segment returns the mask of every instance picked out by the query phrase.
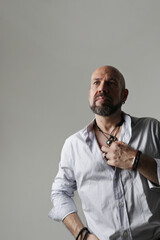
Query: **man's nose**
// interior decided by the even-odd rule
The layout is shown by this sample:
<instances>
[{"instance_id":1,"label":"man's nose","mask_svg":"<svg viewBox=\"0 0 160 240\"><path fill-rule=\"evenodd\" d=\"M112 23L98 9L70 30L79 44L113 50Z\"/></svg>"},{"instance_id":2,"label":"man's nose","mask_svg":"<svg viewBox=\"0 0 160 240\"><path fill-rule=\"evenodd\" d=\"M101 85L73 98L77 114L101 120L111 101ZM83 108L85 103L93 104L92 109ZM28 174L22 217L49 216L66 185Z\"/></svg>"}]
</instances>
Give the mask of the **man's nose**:
<instances>
[{"instance_id":1,"label":"man's nose","mask_svg":"<svg viewBox=\"0 0 160 240\"><path fill-rule=\"evenodd\" d=\"M99 86L98 92L101 93L105 92L103 91L107 92L106 82L105 84L105 82L101 82L101 84Z\"/></svg>"}]
</instances>

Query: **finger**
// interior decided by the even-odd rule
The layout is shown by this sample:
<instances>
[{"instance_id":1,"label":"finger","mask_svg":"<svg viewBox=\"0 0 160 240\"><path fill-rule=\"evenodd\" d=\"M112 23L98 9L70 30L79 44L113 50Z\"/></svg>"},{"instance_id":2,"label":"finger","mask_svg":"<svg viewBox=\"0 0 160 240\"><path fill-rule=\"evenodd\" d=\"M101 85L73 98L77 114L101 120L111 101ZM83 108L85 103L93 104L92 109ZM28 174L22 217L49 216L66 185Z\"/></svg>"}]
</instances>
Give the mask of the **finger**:
<instances>
[{"instance_id":1,"label":"finger","mask_svg":"<svg viewBox=\"0 0 160 240\"><path fill-rule=\"evenodd\" d=\"M109 150L109 146L102 146L101 149L103 152L107 152Z\"/></svg>"},{"instance_id":2,"label":"finger","mask_svg":"<svg viewBox=\"0 0 160 240\"><path fill-rule=\"evenodd\" d=\"M110 160L108 159L107 163L108 165L116 167L116 162L112 160Z\"/></svg>"}]
</instances>

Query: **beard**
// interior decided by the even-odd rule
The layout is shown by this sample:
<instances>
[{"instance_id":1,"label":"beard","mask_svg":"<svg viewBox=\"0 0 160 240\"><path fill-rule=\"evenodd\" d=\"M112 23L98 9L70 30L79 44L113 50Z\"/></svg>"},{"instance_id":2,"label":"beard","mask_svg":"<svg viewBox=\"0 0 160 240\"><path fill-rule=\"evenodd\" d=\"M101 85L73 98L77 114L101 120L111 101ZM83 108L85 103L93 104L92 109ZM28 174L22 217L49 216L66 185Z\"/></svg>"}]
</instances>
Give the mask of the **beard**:
<instances>
[{"instance_id":1,"label":"beard","mask_svg":"<svg viewBox=\"0 0 160 240\"><path fill-rule=\"evenodd\" d=\"M103 94L98 94L100 95L96 96L92 105L90 105L91 110L96 114L102 116L110 116L120 109L122 105L122 101L121 101L115 105L113 105L113 101L111 97L107 97L107 96ZM96 106L96 100L99 96L103 96L107 98L109 101L109 103L105 102L102 103L101 106Z\"/></svg>"}]
</instances>

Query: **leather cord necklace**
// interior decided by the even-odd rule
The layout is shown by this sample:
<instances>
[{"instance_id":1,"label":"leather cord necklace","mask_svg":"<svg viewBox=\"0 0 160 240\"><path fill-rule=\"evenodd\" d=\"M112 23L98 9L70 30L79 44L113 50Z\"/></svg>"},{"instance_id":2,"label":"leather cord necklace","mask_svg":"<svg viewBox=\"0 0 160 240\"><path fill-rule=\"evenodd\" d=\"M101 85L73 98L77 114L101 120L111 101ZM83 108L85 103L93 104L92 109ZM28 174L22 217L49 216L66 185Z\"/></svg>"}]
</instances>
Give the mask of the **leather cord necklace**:
<instances>
[{"instance_id":1,"label":"leather cord necklace","mask_svg":"<svg viewBox=\"0 0 160 240\"><path fill-rule=\"evenodd\" d=\"M124 118L122 117L121 121L118 123L112 131L111 133L107 133L101 130L99 126L97 125L96 118L94 122L94 123L97 129L107 138L106 143L109 147L112 143L113 142L117 141L118 140L117 137L116 137L120 128L124 122ZM113 132L116 130L115 134L113 136Z\"/></svg>"}]
</instances>

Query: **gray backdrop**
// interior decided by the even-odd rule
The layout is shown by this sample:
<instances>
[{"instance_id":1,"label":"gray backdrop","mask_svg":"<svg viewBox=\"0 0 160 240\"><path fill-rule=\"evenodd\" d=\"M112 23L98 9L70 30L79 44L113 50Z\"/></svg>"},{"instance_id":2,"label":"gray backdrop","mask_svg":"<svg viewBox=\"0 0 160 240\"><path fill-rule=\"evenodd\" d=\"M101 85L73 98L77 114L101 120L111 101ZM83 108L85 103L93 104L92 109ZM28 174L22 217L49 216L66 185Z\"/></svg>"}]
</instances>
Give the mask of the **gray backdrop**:
<instances>
[{"instance_id":1,"label":"gray backdrop","mask_svg":"<svg viewBox=\"0 0 160 240\"><path fill-rule=\"evenodd\" d=\"M1 196L0 211L0 240L17 240L72 239L71 235L62 224L54 222L47 217L48 213L52 206L50 199L50 193L51 185L57 171L61 148L66 137L77 131L92 120L93 116L88 106L88 92L91 72L96 68L105 64L114 65L124 73L130 93L128 100L124 107L124 111L136 116L150 116L160 119L159 100L159 89L160 85L159 76L160 50L160 0L47 0L0 0L0 124L0 160L1 164L0 171ZM81 215L81 205L76 194L75 199Z\"/></svg>"}]
</instances>

